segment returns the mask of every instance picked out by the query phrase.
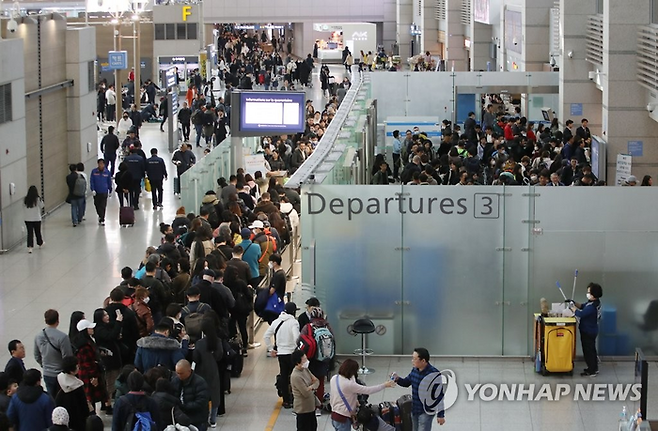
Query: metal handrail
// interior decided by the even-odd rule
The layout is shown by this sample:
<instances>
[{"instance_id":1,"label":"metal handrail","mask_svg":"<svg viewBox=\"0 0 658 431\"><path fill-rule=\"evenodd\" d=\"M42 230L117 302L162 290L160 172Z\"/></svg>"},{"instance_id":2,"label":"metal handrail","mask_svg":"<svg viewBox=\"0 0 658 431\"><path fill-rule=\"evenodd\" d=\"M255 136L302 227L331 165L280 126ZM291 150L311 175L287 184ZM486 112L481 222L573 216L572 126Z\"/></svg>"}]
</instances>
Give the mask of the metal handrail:
<instances>
[{"instance_id":1,"label":"metal handrail","mask_svg":"<svg viewBox=\"0 0 658 431\"><path fill-rule=\"evenodd\" d=\"M356 100L359 91L363 84L363 75L358 71L358 66L353 65L351 70L354 81L346 94L335 115L314 151L289 179L284 186L291 188L297 188L302 184L308 181L317 169L324 161L327 156L332 150L339 136L339 134Z\"/></svg>"}]
</instances>

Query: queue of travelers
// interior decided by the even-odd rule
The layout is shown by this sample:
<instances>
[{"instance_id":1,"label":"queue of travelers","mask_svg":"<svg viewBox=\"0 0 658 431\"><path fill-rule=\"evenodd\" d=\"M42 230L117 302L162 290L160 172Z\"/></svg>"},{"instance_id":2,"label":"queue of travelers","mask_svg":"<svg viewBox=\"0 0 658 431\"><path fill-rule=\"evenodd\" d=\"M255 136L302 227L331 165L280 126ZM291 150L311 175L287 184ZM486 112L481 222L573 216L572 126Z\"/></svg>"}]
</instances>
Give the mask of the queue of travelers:
<instances>
[{"instance_id":1,"label":"queue of travelers","mask_svg":"<svg viewBox=\"0 0 658 431\"><path fill-rule=\"evenodd\" d=\"M267 182L259 171L253 177L241 169L233 176L218 179L218 189L207 191L197 215L179 207L173 222L160 224L161 240L146 249L144 259L133 267L124 267L121 272L122 279L94 312L75 311L70 317L68 328L61 328L58 310L50 309L43 314L45 326L36 336L31 351L42 370L24 368L26 348L19 339L8 343L12 358L1 377L0 413L7 416L15 431L43 429L62 426L79 431L87 429L98 415L112 416L112 430L124 430L126 422L150 421L152 429L162 430L173 423L201 430L215 427L219 416L226 414L224 397L230 393L230 376L239 376L250 345L248 322L254 308L255 295L263 279L269 279L262 288L265 296L285 297L286 276L281 266L281 250L290 242L299 224L300 198L296 192L282 187L273 177ZM35 188L26 199L26 204L39 209L39 198ZM73 186L83 175L75 167ZM61 408L65 409L67 420L61 419ZM107 171L101 158L98 169ZM272 321L278 316L269 315L265 320ZM259 309L259 313L267 317L267 311ZM37 234L37 244L44 244ZM90 182L96 181L93 172Z\"/></svg>"},{"instance_id":2,"label":"queue of travelers","mask_svg":"<svg viewBox=\"0 0 658 431\"><path fill-rule=\"evenodd\" d=\"M524 185L549 186L604 186L605 182L599 180L592 170L592 136L588 127L588 119L582 118L580 126L576 128L573 120L567 120L565 130L560 130L555 119L550 127L541 124L537 125L521 116L509 116L504 113L495 113L490 103L485 110L481 125L475 121L475 112L470 112L462 128L447 120L443 121L440 142L434 142L417 127L406 131L403 136L399 130L394 131L392 140L393 170L389 166L383 154L377 155L373 168L372 184L387 184L395 182L411 185ZM623 185L634 186L639 182L631 175ZM651 177L643 178L642 185L651 185Z\"/></svg>"}]
</instances>

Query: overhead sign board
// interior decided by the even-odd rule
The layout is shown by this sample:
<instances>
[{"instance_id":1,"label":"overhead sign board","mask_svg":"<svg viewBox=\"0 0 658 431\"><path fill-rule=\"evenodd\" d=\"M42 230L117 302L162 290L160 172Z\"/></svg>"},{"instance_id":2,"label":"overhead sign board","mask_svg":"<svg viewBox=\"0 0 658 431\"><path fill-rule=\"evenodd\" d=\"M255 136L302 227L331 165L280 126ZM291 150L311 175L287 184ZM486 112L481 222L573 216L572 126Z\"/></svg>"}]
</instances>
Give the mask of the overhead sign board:
<instances>
[{"instance_id":1,"label":"overhead sign board","mask_svg":"<svg viewBox=\"0 0 658 431\"><path fill-rule=\"evenodd\" d=\"M128 62L128 58L127 51L108 51L108 68L111 70L120 70L127 69Z\"/></svg>"}]
</instances>

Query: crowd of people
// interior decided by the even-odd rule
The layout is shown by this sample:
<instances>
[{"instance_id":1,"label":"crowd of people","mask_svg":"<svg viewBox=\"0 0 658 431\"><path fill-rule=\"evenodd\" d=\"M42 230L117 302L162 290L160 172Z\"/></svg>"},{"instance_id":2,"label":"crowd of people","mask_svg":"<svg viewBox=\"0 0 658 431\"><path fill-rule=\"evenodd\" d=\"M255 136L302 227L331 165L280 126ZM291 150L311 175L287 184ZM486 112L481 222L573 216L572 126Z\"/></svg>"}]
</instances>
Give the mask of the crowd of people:
<instances>
[{"instance_id":1,"label":"crowd of people","mask_svg":"<svg viewBox=\"0 0 658 431\"><path fill-rule=\"evenodd\" d=\"M372 171L371 184L388 184L394 182L411 185L525 185L548 186L602 186L606 183L598 179L592 170L592 159L591 150L592 138L588 125L588 120L583 118L579 127L575 127L573 120L567 120L565 128L561 131L556 118L550 126L542 124L537 125L521 116L510 116L504 113L495 113L490 103L483 114L481 123L476 122L474 112L470 112L462 128L447 120L443 120L441 142L435 143L417 127L406 131L403 137L398 129L393 132L392 146L393 166L391 170L383 154L377 155ZM635 186L639 181L631 175L624 185ZM649 175L642 180L642 185L651 185L652 179Z\"/></svg>"},{"instance_id":2,"label":"crowd of people","mask_svg":"<svg viewBox=\"0 0 658 431\"><path fill-rule=\"evenodd\" d=\"M161 243L147 247L144 260L134 266L121 269L122 279L93 313L75 311L70 317L68 332L60 330L60 314L52 308L44 313L45 327L35 337L32 353L42 370L24 368L25 346L18 339L8 343L12 358L0 377L0 420L11 422L15 431L53 429L82 431L102 428L101 412L112 417L112 429L118 431L141 420L151 421L153 429L161 430L174 423L202 430L216 426L217 417L226 413L224 398L230 391L230 375L239 376L242 358L248 355L249 337L247 321L253 310L256 291L265 277L270 281L261 288L265 299L274 296L282 301L286 293L286 275L282 268L281 251L292 240L293 230L298 228L299 194L281 187L273 178L267 183L260 174L255 179L239 170L236 175L218 180L219 189L208 191L197 214L187 212L181 206L171 224L161 223ZM256 309L269 323L278 318L256 302ZM25 200L39 208L39 197L29 193ZM41 388L41 382L47 388L47 395Z\"/></svg>"}]
</instances>

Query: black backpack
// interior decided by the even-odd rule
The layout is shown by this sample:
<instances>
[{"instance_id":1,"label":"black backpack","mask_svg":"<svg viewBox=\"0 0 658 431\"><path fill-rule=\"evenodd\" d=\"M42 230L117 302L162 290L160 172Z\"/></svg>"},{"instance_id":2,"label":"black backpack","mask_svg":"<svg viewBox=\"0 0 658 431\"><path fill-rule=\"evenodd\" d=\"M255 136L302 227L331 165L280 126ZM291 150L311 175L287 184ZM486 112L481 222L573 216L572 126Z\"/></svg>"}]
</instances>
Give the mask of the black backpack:
<instances>
[{"instance_id":1,"label":"black backpack","mask_svg":"<svg viewBox=\"0 0 658 431\"><path fill-rule=\"evenodd\" d=\"M203 124L203 117L204 113L199 109L198 109L192 114L191 119L192 124L196 125L200 125Z\"/></svg>"}]
</instances>

